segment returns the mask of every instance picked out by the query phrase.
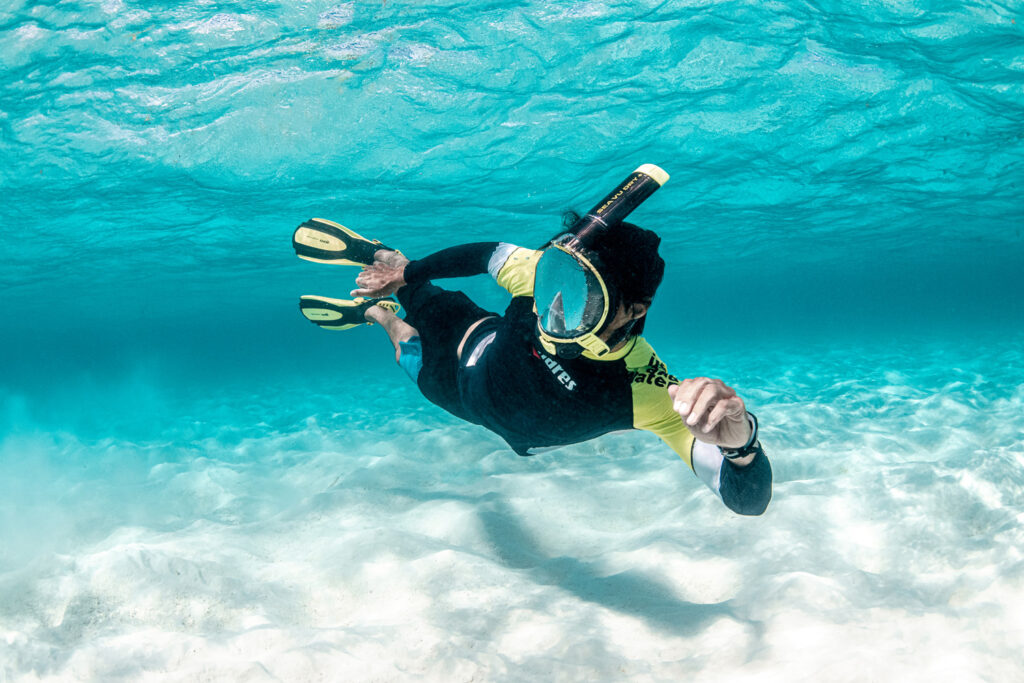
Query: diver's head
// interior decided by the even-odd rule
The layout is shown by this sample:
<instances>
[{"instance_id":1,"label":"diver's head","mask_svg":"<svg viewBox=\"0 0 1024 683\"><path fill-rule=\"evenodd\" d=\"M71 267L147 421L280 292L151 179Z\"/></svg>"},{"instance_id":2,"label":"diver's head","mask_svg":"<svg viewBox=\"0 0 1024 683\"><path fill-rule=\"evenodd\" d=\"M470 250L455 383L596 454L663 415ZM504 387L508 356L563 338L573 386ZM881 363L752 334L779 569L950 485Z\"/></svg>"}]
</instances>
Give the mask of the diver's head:
<instances>
[{"instance_id":1,"label":"diver's head","mask_svg":"<svg viewBox=\"0 0 1024 683\"><path fill-rule=\"evenodd\" d=\"M534 305L538 317L537 338L544 350L571 359L586 352L592 357L601 357L622 342L643 330L646 313L664 273L664 263L656 251L660 240L654 233L623 221L633 210L668 180L668 174L656 165L644 163L583 217L571 212L563 215L563 231L546 245L537 263L534 280Z\"/></svg>"},{"instance_id":2,"label":"diver's head","mask_svg":"<svg viewBox=\"0 0 1024 683\"><path fill-rule=\"evenodd\" d=\"M608 286L611 303L611 312L622 312L617 316L610 316L598 334L616 330L615 323L621 322L623 313L627 319L619 326L632 324L621 339L641 334L645 325L646 315L664 275L665 263L658 252L660 237L655 233L631 223L623 222L603 232L591 246L600 258L603 268L603 276Z\"/></svg>"},{"instance_id":3,"label":"diver's head","mask_svg":"<svg viewBox=\"0 0 1024 683\"><path fill-rule=\"evenodd\" d=\"M617 223L600 230L589 230L584 240L570 227L579 217L571 211L562 217L567 230L548 243L537 265L534 294L538 320L538 338L543 348L562 357L571 358L588 351L592 357L600 357L643 329L646 314L664 272L664 262L656 251L661 240L656 234L630 223Z\"/></svg>"}]
</instances>

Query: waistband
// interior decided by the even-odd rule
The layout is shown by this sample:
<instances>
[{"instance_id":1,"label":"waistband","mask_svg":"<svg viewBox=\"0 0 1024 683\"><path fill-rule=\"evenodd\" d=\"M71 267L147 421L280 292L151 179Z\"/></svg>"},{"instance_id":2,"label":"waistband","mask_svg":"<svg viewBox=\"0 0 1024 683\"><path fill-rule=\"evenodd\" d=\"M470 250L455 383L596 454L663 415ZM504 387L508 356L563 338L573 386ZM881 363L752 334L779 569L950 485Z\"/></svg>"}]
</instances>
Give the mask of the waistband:
<instances>
[{"instance_id":1,"label":"waistband","mask_svg":"<svg viewBox=\"0 0 1024 683\"><path fill-rule=\"evenodd\" d=\"M472 368L477 365L488 347L494 342L501 318L495 317L484 320L475 328L465 342L460 363L460 369Z\"/></svg>"}]
</instances>

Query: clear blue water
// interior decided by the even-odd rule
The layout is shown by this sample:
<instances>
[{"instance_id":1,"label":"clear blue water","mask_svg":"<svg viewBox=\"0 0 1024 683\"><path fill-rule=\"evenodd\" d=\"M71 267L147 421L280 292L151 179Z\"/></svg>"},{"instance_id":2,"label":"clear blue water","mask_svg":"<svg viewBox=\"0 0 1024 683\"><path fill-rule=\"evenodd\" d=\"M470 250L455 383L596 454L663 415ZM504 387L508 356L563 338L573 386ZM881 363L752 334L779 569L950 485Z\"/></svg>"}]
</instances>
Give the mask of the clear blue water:
<instances>
[{"instance_id":1,"label":"clear blue water","mask_svg":"<svg viewBox=\"0 0 1024 683\"><path fill-rule=\"evenodd\" d=\"M413 680L803 680L1010 680L1021 670L1024 522L1024 14L1021 2L795 2L241 3L11 2L0 10L0 680L283 679ZM297 261L289 245L293 227L313 215L331 218L418 256L458 242L503 239L534 247L554 233L562 209L584 209L643 162L661 164L673 177L633 218L662 235L668 270L646 334L677 375L718 375L737 388L760 417L776 473L775 502L762 519L732 517L663 445L643 434L616 435L530 460L517 458L489 433L457 422L424 401L395 365L378 329L325 334L298 315L298 294L348 295L353 271ZM502 306L503 296L487 280L458 282L487 306Z\"/></svg>"}]
</instances>

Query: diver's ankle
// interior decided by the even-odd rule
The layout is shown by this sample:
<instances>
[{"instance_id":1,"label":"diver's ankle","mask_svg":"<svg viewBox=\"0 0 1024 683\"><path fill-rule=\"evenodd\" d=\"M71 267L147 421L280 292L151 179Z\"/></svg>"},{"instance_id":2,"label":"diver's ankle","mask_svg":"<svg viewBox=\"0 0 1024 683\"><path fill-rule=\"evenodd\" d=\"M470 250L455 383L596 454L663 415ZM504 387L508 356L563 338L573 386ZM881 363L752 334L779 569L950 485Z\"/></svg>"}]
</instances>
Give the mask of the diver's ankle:
<instances>
[{"instance_id":1,"label":"diver's ankle","mask_svg":"<svg viewBox=\"0 0 1024 683\"><path fill-rule=\"evenodd\" d=\"M398 318L395 312L382 306L376 304L368 307L364 312L364 317L367 321L376 323L383 326ZM386 300L395 303L390 298Z\"/></svg>"},{"instance_id":2,"label":"diver's ankle","mask_svg":"<svg viewBox=\"0 0 1024 683\"><path fill-rule=\"evenodd\" d=\"M408 263L410 259L408 259L398 251L385 249L377 249L374 254L374 260L379 261L391 267L400 267Z\"/></svg>"},{"instance_id":3,"label":"diver's ankle","mask_svg":"<svg viewBox=\"0 0 1024 683\"><path fill-rule=\"evenodd\" d=\"M376 305L368 306L364 312L364 317L368 322L372 322L382 324L381 316L382 316L388 313L385 309L375 304Z\"/></svg>"}]
</instances>

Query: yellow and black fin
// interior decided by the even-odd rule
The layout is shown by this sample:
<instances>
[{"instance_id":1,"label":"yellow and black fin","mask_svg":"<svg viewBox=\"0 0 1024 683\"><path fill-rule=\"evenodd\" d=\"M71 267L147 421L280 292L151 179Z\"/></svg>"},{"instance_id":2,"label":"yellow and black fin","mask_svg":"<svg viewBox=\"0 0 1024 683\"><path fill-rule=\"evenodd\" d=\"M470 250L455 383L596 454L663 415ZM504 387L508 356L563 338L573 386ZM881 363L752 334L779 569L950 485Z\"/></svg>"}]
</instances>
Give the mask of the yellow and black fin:
<instances>
[{"instance_id":1,"label":"yellow and black fin","mask_svg":"<svg viewBox=\"0 0 1024 683\"><path fill-rule=\"evenodd\" d=\"M313 262L344 265L369 265L373 263L375 251L382 249L392 250L379 241L367 239L340 224L324 219L312 218L299 226L293 235L293 247L300 258Z\"/></svg>"},{"instance_id":2,"label":"yellow and black fin","mask_svg":"<svg viewBox=\"0 0 1024 683\"><path fill-rule=\"evenodd\" d=\"M335 299L313 295L305 295L300 298L300 311L307 319L323 328L333 330L345 330L362 325L373 324L365 319L365 312L370 306L378 305L396 314L401 306L391 298L375 299L359 298L352 300Z\"/></svg>"}]
</instances>

